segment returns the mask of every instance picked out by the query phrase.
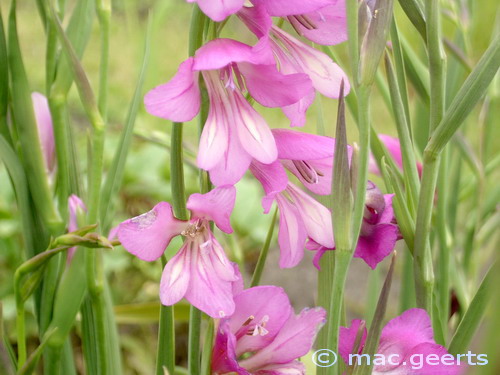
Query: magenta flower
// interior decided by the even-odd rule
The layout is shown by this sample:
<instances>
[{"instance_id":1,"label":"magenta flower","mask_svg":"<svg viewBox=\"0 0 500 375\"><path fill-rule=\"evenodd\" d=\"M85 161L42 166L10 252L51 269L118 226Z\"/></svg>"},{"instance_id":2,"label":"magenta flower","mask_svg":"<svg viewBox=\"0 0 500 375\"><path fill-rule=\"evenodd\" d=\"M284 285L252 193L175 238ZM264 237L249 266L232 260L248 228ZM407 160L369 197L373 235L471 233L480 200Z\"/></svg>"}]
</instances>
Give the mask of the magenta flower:
<instances>
[{"instance_id":1,"label":"magenta flower","mask_svg":"<svg viewBox=\"0 0 500 375\"><path fill-rule=\"evenodd\" d=\"M78 223L78 217L88 210L82 200L76 195L72 194L68 199L69 220L67 229L69 233L75 231L79 228ZM71 247L73 248L68 249L67 262L70 262L76 250L76 247Z\"/></svg>"},{"instance_id":2,"label":"magenta flower","mask_svg":"<svg viewBox=\"0 0 500 375\"><path fill-rule=\"evenodd\" d=\"M393 194L382 194L374 183L368 181L366 193L365 210L363 221L360 234L354 256L362 259L373 269L386 257L394 250L397 241L402 238L397 225L392 205ZM319 269L319 260L324 253L329 250L333 250L335 246L328 248L313 239L307 243L306 247L310 250L317 251L314 261L315 266Z\"/></svg>"},{"instance_id":3,"label":"magenta flower","mask_svg":"<svg viewBox=\"0 0 500 375\"><path fill-rule=\"evenodd\" d=\"M213 20L217 22L223 21L225 18L241 9L245 1L246 0L186 0L191 3L196 2L202 11L209 17Z\"/></svg>"},{"instance_id":4,"label":"magenta flower","mask_svg":"<svg viewBox=\"0 0 500 375\"><path fill-rule=\"evenodd\" d=\"M325 321L325 311L321 308L303 310L299 315L295 315L288 298L282 288L271 286L258 286L243 291L234 297L236 307L234 313L231 317L221 319L218 328L212 355L212 374L267 375L303 374L305 370L304 365L298 359L310 351L317 333Z\"/></svg>"},{"instance_id":5,"label":"magenta flower","mask_svg":"<svg viewBox=\"0 0 500 375\"><path fill-rule=\"evenodd\" d=\"M297 177L307 189L316 194L321 195L325 195L330 194L334 152L335 148L335 138L305 133L284 129L272 129L278 150L278 159L282 165ZM348 145L348 156L350 161L352 150Z\"/></svg>"},{"instance_id":6,"label":"magenta flower","mask_svg":"<svg viewBox=\"0 0 500 375\"><path fill-rule=\"evenodd\" d=\"M291 74L304 73L312 80L312 86L300 100L282 108L284 113L291 120L291 126L303 126L305 122L305 113L314 100L316 91L330 98L338 98L342 79L344 83L344 92L346 96L349 92L350 88L347 77L340 67L336 64L325 54L300 41L276 26L272 24L272 20L265 7L259 4L253 7L245 7L237 14L240 18L255 35L259 38L261 43L269 46L275 56L277 64L283 74Z\"/></svg>"},{"instance_id":7,"label":"magenta flower","mask_svg":"<svg viewBox=\"0 0 500 375\"><path fill-rule=\"evenodd\" d=\"M383 134L379 134L378 137L384 145L391 156L394 160L397 166L403 171L403 163L402 159L401 146L398 138ZM380 171L374 157L370 153L369 168L369 172L377 175L381 175ZM422 169L422 164L417 161L417 167L418 173L421 177Z\"/></svg>"},{"instance_id":8,"label":"magenta flower","mask_svg":"<svg viewBox=\"0 0 500 375\"><path fill-rule=\"evenodd\" d=\"M288 181L286 173L282 165L278 161L268 166L254 161L250 169L262 185L266 194L262 201L264 212L268 213L274 201L277 203L279 212L279 226L278 241L280 249L280 259L279 264L281 268L290 268L295 266L302 260L306 241L309 238L327 248L334 247L331 217L330 211L309 195Z\"/></svg>"},{"instance_id":9,"label":"magenta flower","mask_svg":"<svg viewBox=\"0 0 500 375\"><path fill-rule=\"evenodd\" d=\"M46 169L50 176L55 170L56 163L55 154L55 148L53 128L52 119L47 99L45 96L37 92L33 92L31 95L34 109L35 119L37 124L38 132L44 158Z\"/></svg>"},{"instance_id":10,"label":"magenta flower","mask_svg":"<svg viewBox=\"0 0 500 375\"><path fill-rule=\"evenodd\" d=\"M406 311L386 324L382 331L378 348L376 353L384 358L385 365L375 365L372 374L403 375L459 375L462 371L462 366L457 365L457 361L443 346L436 344L433 338L433 331L430 319L425 310L415 308ZM365 344L366 338L366 328L363 329L363 333L358 353L353 353L354 346L362 320L353 320L349 328L341 327L339 339L339 353L346 363L349 363L349 354L360 354ZM437 359L430 364L431 358ZM356 362L355 358L351 363Z\"/></svg>"},{"instance_id":11,"label":"magenta flower","mask_svg":"<svg viewBox=\"0 0 500 375\"><path fill-rule=\"evenodd\" d=\"M127 251L145 261L152 261L160 258L173 237L181 234L184 238L184 243L178 253L166 265L163 272L160 287L160 300L165 305L173 305L184 297L194 306L215 318L231 315L234 310L233 285L240 277L235 265L229 261L222 247L215 238L208 223L212 220L220 230L231 234L230 215L234 206L236 191L233 186L221 186L205 194L193 194L188 198L187 207L191 212L190 221L182 221L174 218L169 202L160 202L149 212L121 223L118 229L117 236Z\"/></svg>"},{"instance_id":12,"label":"magenta flower","mask_svg":"<svg viewBox=\"0 0 500 375\"><path fill-rule=\"evenodd\" d=\"M200 71L208 91L210 106L208 117L201 136L197 160L199 167L210 172L214 171L223 176L223 180L213 181L217 185L234 184L240 179L248 168L253 158L266 165L276 160L277 156L275 141L269 128L262 116L248 103L244 96L247 90L256 101L267 107L283 107L299 101L310 90L311 82L305 74L295 74L285 75L277 71L271 50L262 42L253 47L230 39L217 39L208 43L197 51L195 57L190 58L182 63L178 72L171 81L152 90L144 97L147 111L156 116L180 122L188 121L195 117L200 108L200 91L198 85L198 78Z\"/></svg>"}]
</instances>

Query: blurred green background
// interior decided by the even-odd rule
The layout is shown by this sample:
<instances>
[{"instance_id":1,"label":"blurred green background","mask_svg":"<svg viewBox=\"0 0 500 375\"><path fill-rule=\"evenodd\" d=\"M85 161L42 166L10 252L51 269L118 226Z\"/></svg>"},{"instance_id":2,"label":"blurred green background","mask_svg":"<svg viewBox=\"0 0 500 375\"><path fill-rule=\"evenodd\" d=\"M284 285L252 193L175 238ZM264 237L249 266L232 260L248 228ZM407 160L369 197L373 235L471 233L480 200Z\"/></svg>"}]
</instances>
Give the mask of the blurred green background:
<instances>
[{"instance_id":1,"label":"blurred green background","mask_svg":"<svg viewBox=\"0 0 500 375\"><path fill-rule=\"evenodd\" d=\"M188 29L192 5L182 0L114 0L112 17L109 88L109 120L106 144L106 163L110 163L118 141L138 77L148 16L153 18L151 58L145 84L145 91L170 79L175 73L180 62L187 58ZM147 374L153 371L155 359L159 281L162 267L159 262L151 263L141 262L119 247L106 253L106 268L117 310L124 355L126 374ZM124 183L120 192L118 213L115 218L115 223L149 210L157 201L170 201L169 168L169 143L170 123L147 114L142 106L136 121L136 135L127 163ZM236 233L233 237L217 234L231 258L241 264L246 278L252 271L272 217L263 215L260 203L262 193L259 186L253 179L247 178L238 184L238 200L232 220ZM15 308L12 283L14 271L21 261L22 246L19 217L13 193L4 167L0 163L0 298L7 327L13 342ZM465 28L468 39L465 43L467 58L473 65L488 46L498 12L498 0L463 1L471 7L468 15L460 11L461 0L442 1L447 12L443 26L447 39L454 40L457 26ZM18 6L19 31L26 68L33 91L44 92L45 35L34 0L20 0ZM263 283L274 283L286 287L297 310L305 306L314 304L316 289L316 273L309 253L298 269L282 270L277 269L278 250L274 244L267 266ZM347 302L350 317L363 315L368 286L384 274L385 264L368 278L368 266L355 259L348 285ZM77 94L73 87L69 101L72 125L77 132L79 160L83 168L86 163L86 135L89 127ZM337 101L319 97L309 111L308 124L302 131L316 132L320 104L324 114L323 121L327 134L333 136ZM186 186L189 194L198 191L197 171L192 167L197 146L197 123L185 125L186 158ZM379 91L375 90L372 103L372 120L377 132L395 135L396 131L392 118ZM83 57L83 64L94 88L97 87L99 63L99 43L98 26L96 21L92 37ZM422 40L396 3L398 24L405 37L424 62L426 57ZM181 304L177 310L178 328L177 351L179 365L185 362L186 307ZM224 35L249 43L254 43L253 37L237 19L231 19L225 28ZM271 127L288 127L287 119L277 110L260 108ZM478 134L475 124L469 122L464 132L473 148L477 148ZM347 66L348 62L345 45L335 46L334 51L341 57L340 66ZM397 285L387 315L392 317L398 312ZM31 332L30 351L35 345L35 324L32 313L29 318ZM354 122L349 118L349 140L356 141L357 133ZM410 96L415 115L421 106L410 86ZM462 68L452 85L460 85L467 73ZM0 6L4 19L8 11L8 1L1 1ZM172 252L178 249L180 242L175 240L168 249ZM492 142L500 136L497 126L490 138ZM75 1L68 1L68 14L72 9ZM78 336L74 333L73 338L78 348ZM77 355L80 369L83 365L81 357ZM464 176L471 174L470 170L464 170Z\"/></svg>"}]
</instances>

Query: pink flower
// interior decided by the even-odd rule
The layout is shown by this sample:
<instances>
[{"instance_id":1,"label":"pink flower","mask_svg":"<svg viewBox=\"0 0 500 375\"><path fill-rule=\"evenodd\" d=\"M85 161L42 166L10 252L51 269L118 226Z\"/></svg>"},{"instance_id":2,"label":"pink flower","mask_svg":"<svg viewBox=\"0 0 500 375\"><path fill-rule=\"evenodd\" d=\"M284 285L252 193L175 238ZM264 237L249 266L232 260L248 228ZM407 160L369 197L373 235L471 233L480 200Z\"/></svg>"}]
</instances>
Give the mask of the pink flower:
<instances>
[{"instance_id":1,"label":"pink flower","mask_svg":"<svg viewBox=\"0 0 500 375\"><path fill-rule=\"evenodd\" d=\"M78 217L88 210L82 200L77 196L73 194L68 199L69 221L67 230L70 232L76 231L79 227L78 222ZM68 249L67 262L70 262L77 248L73 247Z\"/></svg>"},{"instance_id":2,"label":"pink flower","mask_svg":"<svg viewBox=\"0 0 500 375\"><path fill-rule=\"evenodd\" d=\"M198 77L201 71L208 93L210 105L208 116L201 136L197 161L199 167L205 170L219 172L221 179L213 182L217 185L234 184L241 178L248 168L253 158L266 165L276 160L277 150L271 131L263 118L247 101L244 96L247 91L259 103L268 107L284 107L297 102L309 92L311 87L311 80L303 73L285 75L277 71L271 49L262 42L253 47L230 39L216 39L206 44L197 51L195 57L190 58L182 63L178 72L171 81L152 90L144 97L147 111L156 116L180 122L188 121L195 117L200 108L200 91L198 85Z\"/></svg>"},{"instance_id":3,"label":"pink flower","mask_svg":"<svg viewBox=\"0 0 500 375\"><path fill-rule=\"evenodd\" d=\"M310 238L328 248L333 246L333 238L331 216L330 211L309 195L288 181L285 170L278 161L268 166L254 161L251 166L251 170L254 175L262 184L266 195L262 201L264 212L268 213L273 202L277 202L279 213L279 226L278 241L280 249L280 259L279 264L281 268L290 268L295 266L302 260L306 241Z\"/></svg>"},{"instance_id":4,"label":"pink flower","mask_svg":"<svg viewBox=\"0 0 500 375\"><path fill-rule=\"evenodd\" d=\"M403 171L403 163L402 159L401 146L398 138L383 134L379 134L378 137L394 160L397 166ZM373 155L370 155L369 166L369 172L377 175L381 175L380 171L374 158ZM421 177L422 169L422 164L417 162L417 167L418 173Z\"/></svg>"},{"instance_id":5,"label":"pink flower","mask_svg":"<svg viewBox=\"0 0 500 375\"><path fill-rule=\"evenodd\" d=\"M55 154L55 148L53 128L52 119L47 99L45 96L37 92L33 92L32 96L35 118L37 125L43 155L47 172L52 175L55 170L56 163Z\"/></svg>"},{"instance_id":6,"label":"pink flower","mask_svg":"<svg viewBox=\"0 0 500 375\"><path fill-rule=\"evenodd\" d=\"M415 308L406 311L401 315L393 319L386 324L382 331L378 348L376 354L383 356L385 365L374 365L372 374L403 375L459 375L462 371L462 366L457 365L457 361L443 346L436 344L433 338L433 331L430 319L425 310ZM339 339L339 353L346 363L349 363L349 354L360 354L365 344L366 338L366 328L364 328L359 350L357 353L353 353L356 339L362 320L353 320L349 328L341 327ZM432 365L427 362L436 357ZM355 357L351 363L356 361Z\"/></svg>"},{"instance_id":7,"label":"pink flower","mask_svg":"<svg viewBox=\"0 0 500 375\"><path fill-rule=\"evenodd\" d=\"M368 180L366 193L365 210L363 221L360 234L354 256L363 259L373 270L386 257L391 254L395 247L397 241L402 238L397 225L392 205L393 194L382 194L375 184ZM328 248L313 239L305 246L310 250L317 251L314 261L315 266L319 269L319 261L321 257L326 251L335 249L335 247Z\"/></svg>"},{"instance_id":8,"label":"pink flower","mask_svg":"<svg viewBox=\"0 0 500 375\"><path fill-rule=\"evenodd\" d=\"M191 212L191 219L187 221L178 220L173 215L171 205L166 202L160 202L149 212L121 223L118 229L117 236L127 251L145 261L152 261L160 258L173 237L181 234L184 238L184 243L178 253L165 265L160 286L160 300L165 305L173 305L184 297L194 306L215 318L231 315L235 309L232 286L241 278L235 265L228 260L223 249L210 230L209 222L213 221L223 232L231 233L230 216L234 206L236 190L233 186L221 186L205 194L193 194L188 198L187 207Z\"/></svg>"},{"instance_id":9,"label":"pink flower","mask_svg":"<svg viewBox=\"0 0 500 375\"><path fill-rule=\"evenodd\" d=\"M191 3L196 2L202 11L209 17L213 20L217 22L223 21L227 17L232 14L236 13L244 4L245 0L186 0Z\"/></svg>"},{"instance_id":10,"label":"pink flower","mask_svg":"<svg viewBox=\"0 0 500 375\"><path fill-rule=\"evenodd\" d=\"M212 355L212 373L218 375L227 374L250 375L258 375L303 374L305 370L304 365L297 359L309 352L313 344L316 334L324 323L326 312L320 308L303 310L299 315L295 315L288 298L282 288L271 286L258 286L243 291L234 297L236 307L233 315L228 318L221 319L218 328Z\"/></svg>"},{"instance_id":11,"label":"pink flower","mask_svg":"<svg viewBox=\"0 0 500 375\"><path fill-rule=\"evenodd\" d=\"M350 88L347 77L340 67L336 64L325 54L300 41L276 26L272 24L272 20L265 7L259 4L253 7L245 7L237 14L240 18L255 35L260 39L260 43L267 45L272 50L281 72L287 74L305 73L312 80L312 86L300 100L282 108L285 114L291 121L291 126L303 126L305 122L305 113L314 100L316 91L330 98L338 98L342 79L344 83L344 92L346 96L349 92Z\"/></svg>"}]
</instances>

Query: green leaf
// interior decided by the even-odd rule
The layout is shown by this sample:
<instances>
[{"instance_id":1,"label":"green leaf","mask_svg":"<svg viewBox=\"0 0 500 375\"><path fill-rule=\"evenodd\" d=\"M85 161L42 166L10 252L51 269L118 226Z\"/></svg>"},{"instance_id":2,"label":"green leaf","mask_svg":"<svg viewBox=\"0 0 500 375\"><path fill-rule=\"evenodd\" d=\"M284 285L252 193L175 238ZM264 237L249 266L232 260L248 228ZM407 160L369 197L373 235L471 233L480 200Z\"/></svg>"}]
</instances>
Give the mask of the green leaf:
<instances>
[{"instance_id":1,"label":"green leaf","mask_svg":"<svg viewBox=\"0 0 500 375\"><path fill-rule=\"evenodd\" d=\"M499 262L496 262L489 270L482 282L475 295L464 316L460 322L449 346L449 352L454 355L465 352L467 349L482 319L491 296L494 277L498 269Z\"/></svg>"},{"instance_id":2,"label":"green leaf","mask_svg":"<svg viewBox=\"0 0 500 375\"><path fill-rule=\"evenodd\" d=\"M133 136L135 121L139 106L142 101L142 90L149 60L150 50L150 43L152 28L151 18L148 23L148 27L145 40L144 55L141 69L133 98L128 111L127 117L122 135L112 163L103 186L102 193L102 201L100 215L104 230L107 231L114 216L114 211L113 202L120 188L123 178L126 160L130 147Z\"/></svg>"},{"instance_id":3,"label":"green leaf","mask_svg":"<svg viewBox=\"0 0 500 375\"><path fill-rule=\"evenodd\" d=\"M391 264L384 283L370 328L369 328L365 345L362 354L366 354L372 359L377 350L383 326L385 314L387 306L393 276L396 257L395 251L391 260ZM368 375L372 374L373 362L372 360L368 365L360 367L355 367L353 374L356 375Z\"/></svg>"},{"instance_id":4,"label":"green leaf","mask_svg":"<svg viewBox=\"0 0 500 375\"><path fill-rule=\"evenodd\" d=\"M49 340L53 336L57 329L53 329L48 331L47 331L42 340L40 344L28 359L26 363L19 370L17 374L20 375L28 375L32 374L35 370L37 364L43 351L47 345Z\"/></svg>"},{"instance_id":5,"label":"green leaf","mask_svg":"<svg viewBox=\"0 0 500 375\"><path fill-rule=\"evenodd\" d=\"M268 252L273 235L276 222L278 209L276 208L273 215L268 231L264 244L262 248L251 280L250 287L258 286L264 268L267 257Z\"/></svg>"},{"instance_id":6,"label":"green leaf","mask_svg":"<svg viewBox=\"0 0 500 375\"><path fill-rule=\"evenodd\" d=\"M476 66L466 80L450 105L439 125L433 133L424 153L434 159L442 150L485 93L496 74L500 65L500 34L492 42Z\"/></svg>"},{"instance_id":7,"label":"green leaf","mask_svg":"<svg viewBox=\"0 0 500 375\"><path fill-rule=\"evenodd\" d=\"M426 39L426 22L424 16L423 6L419 0L399 0L399 3L409 19L420 34L425 41Z\"/></svg>"}]
</instances>

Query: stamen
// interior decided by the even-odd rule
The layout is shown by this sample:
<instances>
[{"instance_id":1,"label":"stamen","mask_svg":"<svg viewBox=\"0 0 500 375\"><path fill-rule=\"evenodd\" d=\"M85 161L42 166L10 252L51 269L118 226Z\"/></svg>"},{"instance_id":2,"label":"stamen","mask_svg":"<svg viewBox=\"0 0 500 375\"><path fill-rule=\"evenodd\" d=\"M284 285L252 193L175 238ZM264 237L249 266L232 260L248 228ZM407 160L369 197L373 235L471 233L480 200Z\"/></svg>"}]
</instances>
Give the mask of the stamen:
<instances>
[{"instance_id":1,"label":"stamen","mask_svg":"<svg viewBox=\"0 0 500 375\"><path fill-rule=\"evenodd\" d=\"M306 161L300 160L293 160L292 162L297 169L299 173L308 183L315 184L319 183L319 177L317 176L323 176L323 174L321 174L309 165Z\"/></svg>"},{"instance_id":2,"label":"stamen","mask_svg":"<svg viewBox=\"0 0 500 375\"><path fill-rule=\"evenodd\" d=\"M269 320L269 316L265 315L262 319L260 323L256 325L253 329L249 329L247 335L254 336L261 335L259 336L264 336L268 334L269 332L265 327L267 323Z\"/></svg>"},{"instance_id":3,"label":"stamen","mask_svg":"<svg viewBox=\"0 0 500 375\"><path fill-rule=\"evenodd\" d=\"M193 238L195 237L204 230L204 226L203 225L202 220L199 219L194 222L189 224L187 228L181 232L181 235L185 237Z\"/></svg>"},{"instance_id":4,"label":"stamen","mask_svg":"<svg viewBox=\"0 0 500 375\"><path fill-rule=\"evenodd\" d=\"M317 27L315 23L308 17L303 15L294 15L296 16L292 16L296 21L304 27L309 30L313 30L318 28Z\"/></svg>"}]
</instances>

